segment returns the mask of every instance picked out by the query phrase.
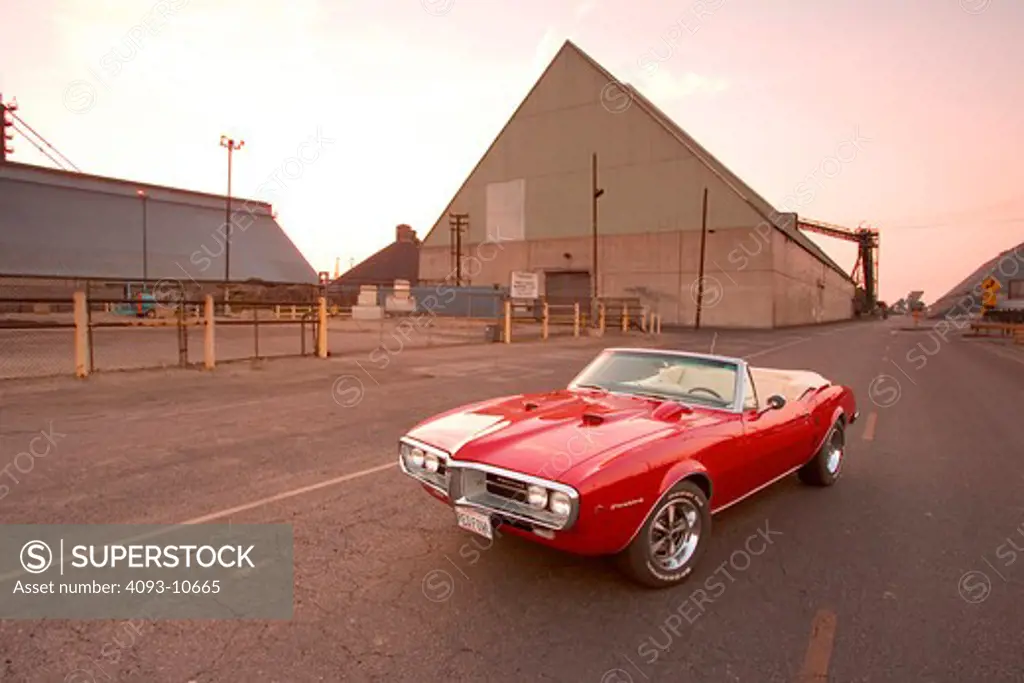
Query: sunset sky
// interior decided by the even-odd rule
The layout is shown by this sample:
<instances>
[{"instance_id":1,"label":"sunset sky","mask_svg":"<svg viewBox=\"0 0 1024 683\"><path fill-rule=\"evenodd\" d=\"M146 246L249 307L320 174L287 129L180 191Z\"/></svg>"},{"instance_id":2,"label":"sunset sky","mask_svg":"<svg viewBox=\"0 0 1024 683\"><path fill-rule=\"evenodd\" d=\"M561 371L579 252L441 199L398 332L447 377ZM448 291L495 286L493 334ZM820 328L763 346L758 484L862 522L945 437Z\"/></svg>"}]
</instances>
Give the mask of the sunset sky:
<instances>
[{"instance_id":1,"label":"sunset sky","mask_svg":"<svg viewBox=\"0 0 1024 683\"><path fill-rule=\"evenodd\" d=\"M270 3L219 0L3 0L0 92L19 101L19 115L85 172L223 194L227 156L218 143L221 133L246 139L235 159L234 194L272 201L289 236L317 270L333 270L335 258L361 260L394 239L394 225L408 222L423 236L564 40L570 38L618 77L635 85L744 180L779 208L802 182L812 182L816 191L791 208L806 217L854 227L864 220L881 230L881 295L890 302L917 288L931 301L995 253L1024 241L1024 3L1019 0L692 0L294 0ZM836 168L822 163L855 135L867 140L852 161ZM303 143L320 139L318 150L301 169L282 166ZM53 165L19 136L13 161ZM852 247L815 238L845 268L853 265ZM266 190L276 172L284 189Z\"/></svg>"}]
</instances>

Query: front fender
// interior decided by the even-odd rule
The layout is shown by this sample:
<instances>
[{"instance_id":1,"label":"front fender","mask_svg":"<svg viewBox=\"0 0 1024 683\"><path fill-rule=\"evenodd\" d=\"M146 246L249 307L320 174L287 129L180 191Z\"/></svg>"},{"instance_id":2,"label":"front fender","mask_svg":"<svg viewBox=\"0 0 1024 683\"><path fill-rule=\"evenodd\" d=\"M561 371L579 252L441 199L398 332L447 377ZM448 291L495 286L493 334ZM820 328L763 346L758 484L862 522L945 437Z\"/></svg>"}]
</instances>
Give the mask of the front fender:
<instances>
[{"instance_id":1,"label":"front fender","mask_svg":"<svg viewBox=\"0 0 1024 683\"><path fill-rule=\"evenodd\" d=\"M699 461L691 459L685 459L666 469L655 479L656 487L652 489L652 495L647 497L649 502L642 507L642 514L636 514L633 520L633 528L628 538L622 543L617 552L624 550L633 540L639 532L661 499L675 486L686 479L694 479L710 501L712 493L712 484L710 475L705 468Z\"/></svg>"}]
</instances>

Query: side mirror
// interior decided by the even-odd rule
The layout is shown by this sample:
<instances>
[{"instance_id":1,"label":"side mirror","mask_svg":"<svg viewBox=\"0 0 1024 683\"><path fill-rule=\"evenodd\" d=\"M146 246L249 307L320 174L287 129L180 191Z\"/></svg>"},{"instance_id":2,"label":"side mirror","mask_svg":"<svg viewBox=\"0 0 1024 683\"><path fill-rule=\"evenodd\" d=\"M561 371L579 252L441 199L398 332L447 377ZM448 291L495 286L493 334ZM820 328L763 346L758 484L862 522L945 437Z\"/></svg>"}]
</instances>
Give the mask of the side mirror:
<instances>
[{"instance_id":1,"label":"side mirror","mask_svg":"<svg viewBox=\"0 0 1024 683\"><path fill-rule=\"evenodd\" d=\"M776 394L769 397L766 402L766 408L769 410L777 410L781 409L786 405L786 401L784 397L780 395Z\"/></svg>"}]
</instances>

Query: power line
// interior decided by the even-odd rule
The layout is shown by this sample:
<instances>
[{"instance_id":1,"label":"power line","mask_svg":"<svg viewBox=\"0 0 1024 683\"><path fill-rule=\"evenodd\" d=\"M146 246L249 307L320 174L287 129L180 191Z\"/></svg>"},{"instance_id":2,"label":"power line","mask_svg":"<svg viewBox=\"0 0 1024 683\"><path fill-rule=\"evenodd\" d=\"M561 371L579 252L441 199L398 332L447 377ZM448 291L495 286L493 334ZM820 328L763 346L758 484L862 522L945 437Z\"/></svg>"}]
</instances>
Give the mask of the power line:
<instances>
[{"instance_id":1,"label":"power line","mask_svg":"<svg viewBox=\"0 0 1024 683\"><path fill-rule=\"evenodd\" d=\"M19 122L50 149L62 158L69 165L76 171L81 172L81 169L80 169L40 134L36 131L26 122L16 114L10 111L12 118ZM22 135L26 135L23 131Z\"/></svg>"},{"instance_id":2,"label":"power line","mask_svg":"<svg viewBox=\"0 0 1024 683\"><path fill-rule=\"evenodd\" d=\"M1024 198L1018 195L998 202L970 208L953 210L929 215L926 220L948 220L950 217L971 216L986 212L1007 208L1013 206L1013 211L1024 205ZM924 220L916 217L903 219L899 222L906 222Z\"/></svg>"},{"instance_id":3,"label":"power line","mask_svg":"<svg viewBox=\"0 0 1024 683\"><path fill-rule=\"evenodd\" d=\"M27 141L37 148L40 152L46 156L59 167L63 170L68 170L63 164L52 156L46 150L27 135L24 131L20 129L16 122L11 126L23 135Z\"/></svg>"},{"instance_id":4,"label":"power line","mask_svg":"<svg viewBox=\"0 0 1024 683\"><path fill-rule=\"evenodd\" d=\"M982 218L974 219L966 219L954 222L939 222L915 225L882 226L881 230L913 230L958 227L968 227L977 225L1004 224L1009 224L1024 223L1024 217L1011 217L1007 218L1002 218L986 219Z\"/></svg>"}]
</instances>

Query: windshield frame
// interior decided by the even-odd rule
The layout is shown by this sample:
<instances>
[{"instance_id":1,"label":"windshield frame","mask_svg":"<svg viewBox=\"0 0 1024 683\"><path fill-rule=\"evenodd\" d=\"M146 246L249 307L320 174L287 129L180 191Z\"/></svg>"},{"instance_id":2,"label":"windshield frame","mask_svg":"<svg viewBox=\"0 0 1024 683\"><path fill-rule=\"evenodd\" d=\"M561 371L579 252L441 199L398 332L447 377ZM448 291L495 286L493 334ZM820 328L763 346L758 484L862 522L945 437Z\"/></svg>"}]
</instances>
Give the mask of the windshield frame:
<instances>
[{"instance_id":1,"label":"windshield frame","mask_svg":"<svg viewBox=\"0 0 1024 683\"><path fill-rule=\"evenodd\" d=\"M711 361L731 366L735 372L736 380L733 395L733 402L727 406L718 406L700 401L689 401L682 397L665 395L663 400L677 402L694 408L740 414L745 401L746 387L743 378L749 367L745 360L731 357L671 350L635 348L609 348L602 351L584 367L568 385L569 390L584 389L580 382L594 366L611 356L619 354L645 354L670 358L689 358L700 361ZM608 393L629 396L639 397L639 393L605 388Z\"/></svg>"}]
</instances>

